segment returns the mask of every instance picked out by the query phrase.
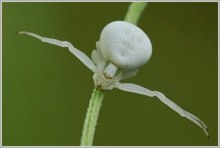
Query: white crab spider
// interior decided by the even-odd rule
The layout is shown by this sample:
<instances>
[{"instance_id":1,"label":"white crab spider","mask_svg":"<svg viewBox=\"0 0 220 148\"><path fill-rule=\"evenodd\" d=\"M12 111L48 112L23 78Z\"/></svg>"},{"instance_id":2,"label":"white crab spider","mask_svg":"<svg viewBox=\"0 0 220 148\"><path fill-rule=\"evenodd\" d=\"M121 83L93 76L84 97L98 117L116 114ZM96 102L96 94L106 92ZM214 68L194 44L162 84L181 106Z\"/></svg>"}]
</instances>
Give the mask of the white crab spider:
<instances>
[{"instance_id":1,"label":"white crab spider","mask_svg":"<svg viewBox=\"0 0 220 148\"><path fill-rule=\"evenodd\" d=\"M209 136L207 126L198 118L192 114L184 110L176 104L170 100L164 95L160 92L156 91L152 91L148 89L138 85L129 83L121 83L120 80L135 76L137 74L138 68L146 63L150 59L152 52L152 48L151 43L148 37L141 29L134 25L123 21L115 21L105 26L101 33L100 41L96 43L97 50L93 50L91 55L91 59L81 51L77 49L70 43L66 41L61 41L54 39L41 36L30 32L22 31L18 32L18 34L25 34L39 39L44 42L52 44L63 47L67 47L81 62L94 72L93 79L96 87L105 90L110 90L114 88L117 88L121 90L140 94L152 97L156 96L164 103L182 116L190 120L203 129L206 135Z\"/></svg>"}]
</instances>

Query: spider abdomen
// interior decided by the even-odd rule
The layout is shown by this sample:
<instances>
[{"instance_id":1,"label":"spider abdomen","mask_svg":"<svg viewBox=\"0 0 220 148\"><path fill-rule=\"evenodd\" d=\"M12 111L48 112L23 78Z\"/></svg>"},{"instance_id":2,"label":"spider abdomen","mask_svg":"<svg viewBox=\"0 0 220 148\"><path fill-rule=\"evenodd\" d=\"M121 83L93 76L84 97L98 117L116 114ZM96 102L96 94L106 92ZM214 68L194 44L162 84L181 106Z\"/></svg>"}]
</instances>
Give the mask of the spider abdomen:
<instances>
[{"instance_id":1,"label":"spider abdomen","mask_svg":"<svg viewBox=\"0 0 220 148\"><path fill-rule=\"evenodd\" d=\"M109 24L102 30L100 38L100 49L105 59L110 61L116 65L123 70L131 70L136 69L143 65L150 59L152 52L152 46L150 41L148 37L141 29L134 25L127 22L120 21L116 21Z\"/></svg>"}]
</instances>

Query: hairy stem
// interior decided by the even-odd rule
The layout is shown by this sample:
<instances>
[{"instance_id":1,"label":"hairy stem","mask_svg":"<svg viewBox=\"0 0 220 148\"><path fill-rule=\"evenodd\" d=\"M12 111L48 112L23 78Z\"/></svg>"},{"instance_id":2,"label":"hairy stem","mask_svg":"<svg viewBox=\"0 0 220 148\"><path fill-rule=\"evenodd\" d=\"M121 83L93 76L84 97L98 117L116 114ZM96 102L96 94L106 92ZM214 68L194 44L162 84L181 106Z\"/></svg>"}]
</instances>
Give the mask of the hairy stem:
<instances>
[{"instance_id":1,"label":"hairy stem","mask_svg":"<svg viewBox=\"0 0 220 148\"><path fill-rule=\"evenodd\" d=\"M99 113L103 98L104 98L104 94L103 90L97 89L99 88L94 88L91 100L90 100L85 119L82 133L81 142L80 146L92 146L97 122ZM139 20L140 16L147 4L146 2L132 2L130 5L127 13L124 20L133 24L137 24L138 20Z\"/></svg>"},{"instance_id":2,"label":"hairy stem","mask_svg":"<svg viewBox=\"0 0 220 148\"><path fill-rule=\"evenodd\" d=\"M147 2L132 2L129 7L128 12L126 14L124 21L129 22L136 25L137 24L140 17L142 13L147 5Z\"/></svg>"},{"instance_id":3,"label":"hairy stem","mask_svg":"<svg viewBox=\"0 0 220 148\"><path fill-rule=\"evenodd\" d=\"M89 106L87 110L86 116L83 129L81 140L81 146L92 146L93 142L94 134L95 134L95 130L99 113L99 111L101 107L103 98L104 98L104 94L103 90L102 90L95 88L94 88L91 99L90 98Z\"/></svg>"}]
</instances>

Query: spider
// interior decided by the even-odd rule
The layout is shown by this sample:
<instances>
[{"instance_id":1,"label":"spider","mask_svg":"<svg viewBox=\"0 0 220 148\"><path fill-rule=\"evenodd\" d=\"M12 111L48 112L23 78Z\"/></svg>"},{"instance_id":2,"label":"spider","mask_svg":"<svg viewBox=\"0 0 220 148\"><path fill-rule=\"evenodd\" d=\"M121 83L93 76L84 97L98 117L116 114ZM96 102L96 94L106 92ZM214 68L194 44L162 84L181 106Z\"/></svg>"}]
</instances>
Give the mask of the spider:
<instances>
[{"instance_id":1,"label":"spider","mask_svg":"<svg viewBox=\"0 0 220 148\"><path fill-rule=\"evenodd\" d=\"M205 134L209 137L208 129L206 125L198 118L192 114L186 111L169 99L162 93L158 91L152 91L148 89L138 85L130 83L121 83L120 80L126 79L134 76L138 73L138 68L142 66L150 59L152 52L152 46L150 41L148 37L141 29L134 25L130 23L122 21L114 21L105 26L101 33L100 37L100 41L97 42L96 45L97 50L93 50L91 55L91 59L81 51L77 49L70 43L66 41L62 41L55 39L45 37L29 32L23 31L19 31L18 34L23 34L31 36L40 40L44 42L56 45L61 47L65 47L69 48L69 51L75 55L84 65L94 72L93 77L95 87L105 90L110 90L114 88L117 88L121 90L135 93L145 95L151 97L156 96L161 101L182 116L190 120L204 130Z\"/></svg>"}]
</instances>

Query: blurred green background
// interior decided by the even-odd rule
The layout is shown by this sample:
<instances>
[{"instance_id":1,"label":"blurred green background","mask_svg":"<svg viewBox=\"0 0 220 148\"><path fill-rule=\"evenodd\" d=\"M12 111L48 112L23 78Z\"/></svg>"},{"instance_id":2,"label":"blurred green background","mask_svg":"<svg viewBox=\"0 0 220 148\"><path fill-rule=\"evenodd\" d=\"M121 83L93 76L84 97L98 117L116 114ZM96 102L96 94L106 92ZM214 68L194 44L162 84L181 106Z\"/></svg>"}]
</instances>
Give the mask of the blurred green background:
<instances>
[{"instance_id":1,"label":"blurred green background","mask_svg":"<svg viewBox=\"0 0 220 148\"><path fill-rule=\"evenodd\" d=\"M3 105L2 138L4 146L66 146L79 145L83 123L89 101L93 88L92 72L87 68L65 48L47 44L28 36L16 35L16 32L21 30L30 31L41 35L71 42L77 48L89 55L95 47L95 42L99 40L100 32L106 24L116 20L123 20L129 4L125 2L111 3L103 2L65 3L55 2L39 3L33 2L29 3L3 2L2 42L3 72L3 94L2 101ZM138 75L125 81L141 85L152 90L157 90L162 92L169 98L186 110L197 116L206 123L209 128L210 138L207 138L202 130L190 121L176 113L157 99L118 90L107 91L104 99L99 118L94 141L94 145L119 146L157 146L168 145L185 146L218 145L218 42L218 3L188 3L172 2L158 3L149 3L140 20L138 26L144 30L150 38L153 46L153 53L149 62L139 69Z\"/></svg>"}]
</instances>

